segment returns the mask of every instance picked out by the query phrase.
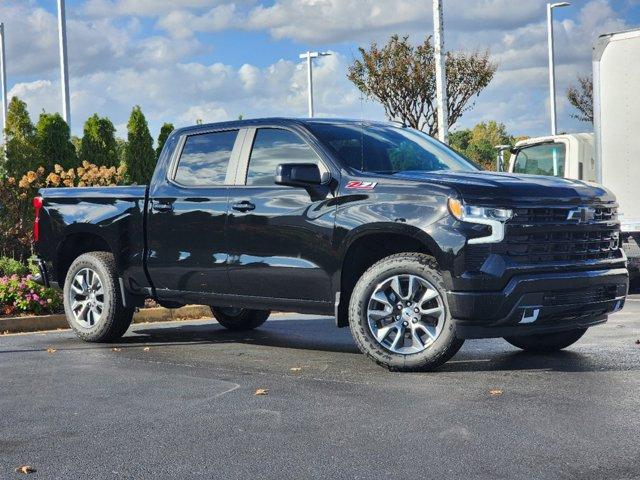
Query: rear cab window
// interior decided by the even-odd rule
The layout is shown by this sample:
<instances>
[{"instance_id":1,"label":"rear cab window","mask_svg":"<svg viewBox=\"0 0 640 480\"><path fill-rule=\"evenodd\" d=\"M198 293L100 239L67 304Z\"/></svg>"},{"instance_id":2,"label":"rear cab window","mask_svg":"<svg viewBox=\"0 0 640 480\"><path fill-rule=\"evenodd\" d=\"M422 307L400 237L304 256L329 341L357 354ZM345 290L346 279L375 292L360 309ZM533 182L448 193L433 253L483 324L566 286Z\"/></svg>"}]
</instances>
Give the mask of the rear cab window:
<instances>
[{"instance_id":1,"label":"rear cab window","mask_svg":"<svg viewBox=\"0 0 640 480\"><path fill-rule=\"evenodd\" d=\"M180 156L173 180L180 185L189 187L196 186L215 186L224 185L239 129L214 132L195 134L187 136Z\"/></svg>"}]
</instances>

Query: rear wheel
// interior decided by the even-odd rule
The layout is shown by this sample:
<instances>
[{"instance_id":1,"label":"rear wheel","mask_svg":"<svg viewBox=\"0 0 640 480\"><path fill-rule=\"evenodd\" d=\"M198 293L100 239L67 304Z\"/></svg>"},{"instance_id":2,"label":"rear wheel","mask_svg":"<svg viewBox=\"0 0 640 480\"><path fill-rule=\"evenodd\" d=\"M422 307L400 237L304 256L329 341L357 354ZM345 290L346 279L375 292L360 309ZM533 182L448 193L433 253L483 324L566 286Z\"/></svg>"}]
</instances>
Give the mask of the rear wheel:
<instances>
[{"instance_id":1,"label":"rear wheel","mask_svg":"<svg viewBox=\"0 0 640 480\"><path fill-rule=\"evenodd\" d=\"M63 291L65 312L69 324L79 338L91 342L107 342L121 337L127 330L132 320L134 309L124 307L121 292L118 284L115 260L112 254L107 252L90 252L77 257L70 267L66 277Z\"/></svg>"},{"instance_id":2,"label":"rear wheel","mask_svg":"<svg viewBox=\"0 0 640 480\"><path fill-rule=\"evenodd\" d=\"M430 370L439 366L455 355L462 345L464 340L456 338L455 331L450 315L443 278L438 270L436 261L432 257L417 253L401 253L384 258L368 269L356 284L351 296L349 308L349 321L352 334L360 350L379 364L393 370L403 371Z\"/></svg>"},{"instance_id":3,"label":"rear wheel","mask_svg":"<svg viewBox=\"0 0 640 480\"><path fill-rule=\"evenodd\" d=\"M211 306L211 311L216 320L224 327L230 330L236 331L251 330L261 326L268 318L271 312L267 310L256 310L228 307L215 307Z\"/></svg>"},{"instance_id":4,"label":"rear wheel","mask_svg":"<svg viewBox=\"0 0 640 480\"><path fill-rule=\"evenodd\" d=\"M561 350L577 342L584 334L588 329L582 328L564 332L560 332L547 334L541 334L522 336L505 337L506 341L511 344L526 351L537 352L549 352Z\"/></svg>"}]
</instances>

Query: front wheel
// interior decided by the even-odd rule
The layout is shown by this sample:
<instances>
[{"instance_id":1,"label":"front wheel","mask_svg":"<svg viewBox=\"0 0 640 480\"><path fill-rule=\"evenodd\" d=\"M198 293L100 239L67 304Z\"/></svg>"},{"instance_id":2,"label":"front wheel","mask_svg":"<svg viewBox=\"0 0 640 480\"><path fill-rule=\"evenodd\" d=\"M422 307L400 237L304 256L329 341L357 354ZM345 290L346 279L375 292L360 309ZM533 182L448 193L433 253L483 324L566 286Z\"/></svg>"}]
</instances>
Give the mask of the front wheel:
<instances>
[{"instance_id":1,"label":"front wheel","mask_svg":"<svg viewBox=\"0 0 640 480\"><path fill-rule=\"evenodd\" d=\"M582 328L563 332L544 334L538 334L523 336L517 336L505 337L505 340L512 345L527 351L534 352L551 352L563 349L577 342L584 334L588 330L585 328Z\"/></svg>"},{"instance_id":2,"label":"front wheel","mask_svg":"<svg viewBox=\"0 0 640 480\"><path fill-rule=\"evenodd\" d=\"M422 371L434 369L449 360L462 346L463 340L457 338L449 311L444 283L434 258L424 254L414 253L400 253L382 259L367 270L356 284L351 296L349 308L349 323L354 340L361 351L379 364L395 371Z\"/></svg>"},{"instance_id":3,"label":"front wheel","mask_svg":"<svg viewBox=\"0 0 640 480\"><path fill-rule=\"evenodd\" d=\"M233 331L243 331L255 329L263 324L268 318L271 312L267 310L255 310L239 308L225 307L217 307L211 306L211 311L216 320L224 327Z\"/></svg>"}]
</instances>

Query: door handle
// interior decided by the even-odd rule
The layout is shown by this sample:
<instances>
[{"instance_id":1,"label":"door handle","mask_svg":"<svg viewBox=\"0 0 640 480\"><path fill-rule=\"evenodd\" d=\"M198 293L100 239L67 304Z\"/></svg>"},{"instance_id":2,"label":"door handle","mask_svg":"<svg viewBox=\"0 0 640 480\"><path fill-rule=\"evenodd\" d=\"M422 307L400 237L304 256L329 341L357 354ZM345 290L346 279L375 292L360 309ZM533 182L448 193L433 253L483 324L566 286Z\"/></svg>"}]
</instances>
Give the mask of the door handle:
<instances>
[{"instance_id":1,"label":"door handle","mask_svg":"<svg viewBox=\"0 0 640 480\"><path fill-rule=\"evenodd\" d=\"M168 212L173 210L173 206L171 203L154 201L152 203L152 209L157 212Z\"/></svg>"},{"instance_id":2,"label":"door handle","mask_svg":"<svg viewBox=\"0 0 640 480\"><path fill-rule=\"evenodd\" d=\"M245 212L254 210L257 207L252 203L251 202L244 200L246 201L239 202L232 205L232 208L237 211L241 212Z\"/></svg>"}]
</instances>

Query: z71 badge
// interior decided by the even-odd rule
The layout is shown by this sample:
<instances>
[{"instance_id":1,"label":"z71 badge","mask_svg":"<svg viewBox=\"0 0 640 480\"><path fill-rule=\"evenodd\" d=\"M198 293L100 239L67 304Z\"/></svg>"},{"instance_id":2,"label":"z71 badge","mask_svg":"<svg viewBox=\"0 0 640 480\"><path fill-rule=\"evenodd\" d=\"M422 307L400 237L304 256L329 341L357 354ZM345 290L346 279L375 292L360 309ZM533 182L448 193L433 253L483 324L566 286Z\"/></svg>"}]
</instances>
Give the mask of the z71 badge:
<instances>
[{"instance_id":1,"label":"z71 badge","mask_svg":"<svg viewBox=\"0 0 640 480\"><path fill-rule=\"evenodd\" d=\"M346 185L347 190L348 189L360 189L373 190L377 184L377 182L371 182L353 181L349 181Z\"/></svg>"}]
</instances>

